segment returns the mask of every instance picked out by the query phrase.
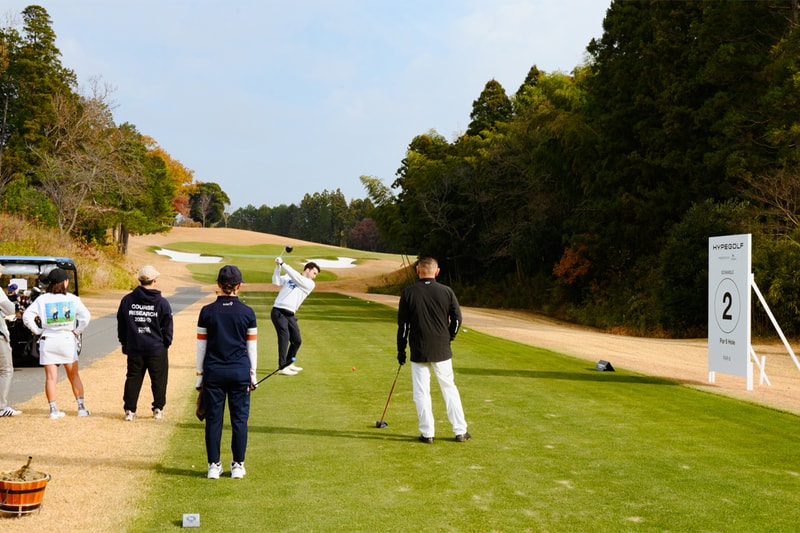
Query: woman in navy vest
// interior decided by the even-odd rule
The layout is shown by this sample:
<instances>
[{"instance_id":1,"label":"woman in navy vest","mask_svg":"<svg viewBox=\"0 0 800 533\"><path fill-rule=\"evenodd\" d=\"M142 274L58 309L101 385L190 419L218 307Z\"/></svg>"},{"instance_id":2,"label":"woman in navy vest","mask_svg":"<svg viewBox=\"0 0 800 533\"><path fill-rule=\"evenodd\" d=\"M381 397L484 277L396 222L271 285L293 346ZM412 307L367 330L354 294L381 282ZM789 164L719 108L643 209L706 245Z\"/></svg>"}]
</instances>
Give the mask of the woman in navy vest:
<instances>
[{"instance_id":1,"label":"woman in navy vest","mask_svg":"<svg viewBox=\"0 0 800 533\"><path fill-rule=\"evenodd\" d=\"M205 439L208 462L208 479L218 479L223 471L220 459L223 422L226 399L229 407L232 435L231 448L232 454L231 477L238 480L245 475L244 463L247 443L250 402L250 392L256 387L257 347L257 328L255 312L239 300L238 295L243 279L240 271L236 266L228 265L220 269L217 282L219 288L216 301L202 308L198 319L197 332L197 388L201 390L205 411Z\"/></svg>"}]
</instances>

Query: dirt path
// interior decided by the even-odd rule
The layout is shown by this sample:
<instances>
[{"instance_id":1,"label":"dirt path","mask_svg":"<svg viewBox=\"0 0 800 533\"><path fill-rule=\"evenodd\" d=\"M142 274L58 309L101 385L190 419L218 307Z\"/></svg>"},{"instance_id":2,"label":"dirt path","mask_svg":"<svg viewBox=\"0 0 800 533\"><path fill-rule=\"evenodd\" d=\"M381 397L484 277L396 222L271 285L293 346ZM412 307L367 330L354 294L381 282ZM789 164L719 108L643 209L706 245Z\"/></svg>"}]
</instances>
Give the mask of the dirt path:
<instances>
[{"instance_id":1,"label":"dirt path","mask_svg":"<svg viewBox=\"0 0 800 533\"><path fill-rule=\"evenodd\" d=\"M122 394L126 364L119 349L81 371L92 416L77 419L69 385L63 381L58 388L59 403L69 416L60 420L49 420L43 392L20 406L25 415L0 420L0 471L14 471L25 463L29 455L34 457L32 467L54 475L46 491L42 513L17 519L0 518L0 530L7 532L56 531L124 531L134 515L147 509L136 488L146 486L153 473L152 466L159 463L174 426L192 415L194 392L194 331L199 308L212 300L214 286L202 286L205 298L175 316L176 339L170 353L170 376L165 420L157 421L146 415L150 395L146 380L140 400L141 418L132 424L122 421ZM663 340L616 336L565 324L528 313L464 308L464 327L586 359L593 364L600 359L611 361L614 366L650 375L674 379L690 386L800 414L800 373L781 345L755 345L756 354L767 356L766 372L773 386L754 384L754 391L746 391L744 379L717 374L716 384L708 384L706 340ZM182 241L251 245L272 244L303 246L302 241L236 230L176 228L166 235L132 238L129 254L132 265L153 264L161 272L160 287L167 297L180 287L197 285L184 265L152 252L151 247ZM317 289L340 292L393 307L398 298L364 293L370 281L402 266L389 261L376 261L354 268L338 270L338 281L319 285ZM82 298L95 317L114 313L123 292ZM198 471L205 471L205 464L197 464Z\"/></svg>"}]
</instances>

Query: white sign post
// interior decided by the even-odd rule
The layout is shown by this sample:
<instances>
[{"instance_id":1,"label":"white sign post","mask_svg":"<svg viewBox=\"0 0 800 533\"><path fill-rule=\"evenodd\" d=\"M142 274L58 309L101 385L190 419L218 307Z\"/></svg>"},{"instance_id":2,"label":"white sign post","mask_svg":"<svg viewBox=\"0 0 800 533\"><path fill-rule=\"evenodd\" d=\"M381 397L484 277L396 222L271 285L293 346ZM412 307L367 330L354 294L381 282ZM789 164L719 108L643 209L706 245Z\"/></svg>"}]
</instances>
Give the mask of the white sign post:
<instances>
[{"instance_id":1,"label":"white sign post","mask_svg":"<svg viewBox=\"0 0 800 533\"><path fill-rule=\"evenodd\" d=\"M750 360L751 330L751 234L709 237L708 304L708 348L709 382L714 382L714 373L719 372L747 378L747 389L752 390L752 364Z\"/></svg>"}]
</instances>

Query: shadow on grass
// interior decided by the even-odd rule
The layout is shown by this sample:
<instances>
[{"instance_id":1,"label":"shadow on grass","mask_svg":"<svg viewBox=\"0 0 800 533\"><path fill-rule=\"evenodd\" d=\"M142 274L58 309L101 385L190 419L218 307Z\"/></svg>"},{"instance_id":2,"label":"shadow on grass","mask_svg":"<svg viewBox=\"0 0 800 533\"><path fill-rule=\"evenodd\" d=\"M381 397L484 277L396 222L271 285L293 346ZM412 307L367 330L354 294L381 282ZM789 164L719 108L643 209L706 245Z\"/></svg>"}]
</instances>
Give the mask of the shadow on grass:
<instances>
[{"instance_id":1,"label":"shadow on grass","mask_svg":"<svg viewBox=\"0 0 800 533\"><path fill-rule=\"evenodd\" d=\"M455 369L456 374L507 377L516 377L538 379L548 379L578 381L592 381L660 385L680 385L677 381L651 376L621 374L614 372L603 372L587 368L587 373L573 372L530 370L515 370L459 367Z\"/></svg>"},{"instance_id":2,"label":"shadow on grass","mask_svg":"<svg viewBox=\"0 0 800 533\"><path fill-rule=\"evenodd\" d=\"M376 428L374 421L365 428L372 428L368 431L340 430L288 427L250 426L249 433L300 435L306 436L329 437L356 439L371 439L385 441L416 441L417 436L400 435L388 433L384 429Z\"/></svg>"},{"instance_id":3,"label":"shadow on grass","mask_svg":"<svg viewBox=\"0 0 800 533\"><path fill-rule=\"evenodd\" d=\"M196 478L206 478L207 476L204 463L202 469L191 469L181 468L167 467L162 464L157 464L155 468L156 473L160 474L164 474L172 476L180 476ZM178 520L177 525L182 525L182 522Z\"/></svg>"},{"instance_id":4,"label":"shadow on grass","mask_svg":"<svg viewBox=\"0 0 800 533\"><path fill-rule=\"evenodd\" d=\"M299 435L307 436L330 437L356 439L372 439L384 441L416 441L417 436L399 435L384 432L380 433L384 428L375 428L375 421L366 425L365 428L372 428L368 431L344 430L337 430L293 427L263 426L249 425L248 433ZM204 431L204 424L199 422L195 423L180 423L175 426L184 429ZM229 429L227 424L225 424L226 429Z\"/></svg>"},{"instance_id":5,"label":"shadow on grass","mask_svg":"<svg viewBox=\"0 0 800 533\"><path fill-rule=\"evenodd\" d=\"M383 441L416 442L418 436L401 435L386 433L384 429L378 429L373 423L365 427L372 427L372 431L345 431L322 429L287 427L249 426L249 434L272 434L296 435L353 439L371 439ZM158 463L155 468L158 473L176 476L195 477L206 477L207 473L203 470L168 467ZM204 431L204 425L200 423L182 423L175 426L185 429Z\"/></svg>"}]
</instances>

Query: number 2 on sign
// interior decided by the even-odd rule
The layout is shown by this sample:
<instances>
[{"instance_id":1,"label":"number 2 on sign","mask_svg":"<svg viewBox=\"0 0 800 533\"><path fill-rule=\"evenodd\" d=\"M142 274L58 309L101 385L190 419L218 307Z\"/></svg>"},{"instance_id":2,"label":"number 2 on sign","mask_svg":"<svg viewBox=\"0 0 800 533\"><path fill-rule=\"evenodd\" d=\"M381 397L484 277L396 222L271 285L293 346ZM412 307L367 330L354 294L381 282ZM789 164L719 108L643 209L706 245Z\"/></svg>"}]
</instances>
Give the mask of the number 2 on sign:
<instances>
[{"instance_id":1,"label":"number 2 on sign","mask_svg":"<svg viewBox=\"0 0 800 533\"><path fill-rule=\"evenodd\" d=\"M733 304L733 300L732 296L730 292L725 292L722 299L723 303L727 304L722 313L722 320L730 320L734 317L729 312Z\"/></svg>"}]
</instances>

